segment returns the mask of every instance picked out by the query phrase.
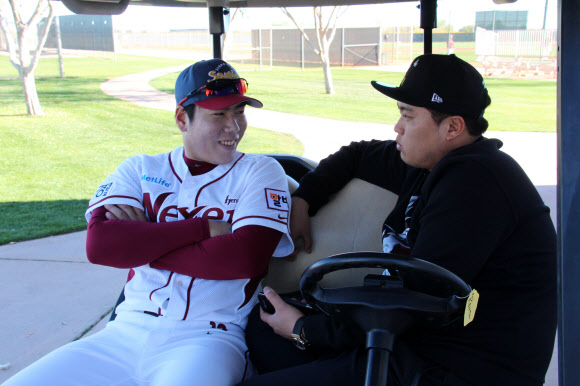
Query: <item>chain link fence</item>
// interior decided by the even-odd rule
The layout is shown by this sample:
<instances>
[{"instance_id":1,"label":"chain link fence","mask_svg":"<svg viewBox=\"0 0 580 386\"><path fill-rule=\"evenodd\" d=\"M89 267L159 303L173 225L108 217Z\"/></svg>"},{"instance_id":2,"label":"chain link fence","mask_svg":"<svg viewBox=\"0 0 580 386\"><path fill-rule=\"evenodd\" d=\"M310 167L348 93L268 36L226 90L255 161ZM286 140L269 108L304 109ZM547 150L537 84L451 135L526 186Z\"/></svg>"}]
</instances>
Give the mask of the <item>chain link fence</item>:
<instances>
[{"instance_id":1,"label":"chain link fence","mask_svg":"<svg viewBox=\"0 0 580 386\"><path fill-rule=\"evenodd\" d=\"M54 18L50 33L45 45L44 55L54 55L63 50L71 53L115 58L117 53L174 57L195 60L208 58L213 55L212 36L204 29L181 30L162 32L126 32L116 30L111 16L101 16L71 15ZM556 77L557 34L555 30L502 30L490 31L478 27L475 34L456 34L456 43L469 45L473 57L466 59L480 64L487 76L509 74L516 76L541 73ZM242 70L267 70L275 66L288 66L304 68L320 66L321 60L316 51L316 30L306 29L307 40L298 29L255 29L242 31L232 31L222 37L225 59L234 63ZM407 66L413 58L422 52L422 36L413 25L383 28L338 28L329 49L331 66L377 66L394 65ZM434 53L440 53L435 44L446 44L447 33L434 34ZM4 34L0 34L0 50L7 50Z\"/></svg>"}]
</instances>

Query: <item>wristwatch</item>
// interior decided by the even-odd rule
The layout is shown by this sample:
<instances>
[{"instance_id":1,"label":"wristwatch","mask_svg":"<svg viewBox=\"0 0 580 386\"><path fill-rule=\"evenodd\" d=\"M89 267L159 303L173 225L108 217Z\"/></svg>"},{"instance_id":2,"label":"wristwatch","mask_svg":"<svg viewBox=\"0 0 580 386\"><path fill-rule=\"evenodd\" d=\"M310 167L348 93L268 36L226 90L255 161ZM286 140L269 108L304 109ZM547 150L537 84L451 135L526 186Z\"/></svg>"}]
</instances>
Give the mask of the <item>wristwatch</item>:
<instances>
[{"instance_id":1,"label":"wristwatch","mask_svg":"<svg viewBox=\"0 0 580 386\"><path fill-rule=\"evenodd\" d=\"M303 332L303 325L305 320L305 316L301 316L296 322L294 326L293 330L291 334L293 344L300 350L305 350L309 345L308 341L305 338Z\"/></svg>"}]
</instances>

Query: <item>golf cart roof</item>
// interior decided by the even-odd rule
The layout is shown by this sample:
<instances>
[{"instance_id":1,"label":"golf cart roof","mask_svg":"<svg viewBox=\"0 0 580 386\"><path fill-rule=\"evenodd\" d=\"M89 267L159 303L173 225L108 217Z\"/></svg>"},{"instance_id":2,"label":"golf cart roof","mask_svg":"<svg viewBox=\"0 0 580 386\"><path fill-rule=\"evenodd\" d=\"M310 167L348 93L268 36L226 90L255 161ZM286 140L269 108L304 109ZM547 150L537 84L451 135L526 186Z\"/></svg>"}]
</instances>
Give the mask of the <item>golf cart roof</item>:
<instances>
[{"instance_id":1,"label":"golf cart roof","mask_svg":"<svg viewBox=\"0 0 580 386\"><path fill-rule=\"evenodd\" d=\"M318 6L354 5L373 4L395 3L406 2L417 2L417 0L61 0L72 12L83 14L92 14L113 15L123 13L129 5L142 5L172 7L202 7L241 8L264 7L295 7ZM513 3L518 0L493 0L495 4L509 3Z\"/></svg>"}]
</instances>

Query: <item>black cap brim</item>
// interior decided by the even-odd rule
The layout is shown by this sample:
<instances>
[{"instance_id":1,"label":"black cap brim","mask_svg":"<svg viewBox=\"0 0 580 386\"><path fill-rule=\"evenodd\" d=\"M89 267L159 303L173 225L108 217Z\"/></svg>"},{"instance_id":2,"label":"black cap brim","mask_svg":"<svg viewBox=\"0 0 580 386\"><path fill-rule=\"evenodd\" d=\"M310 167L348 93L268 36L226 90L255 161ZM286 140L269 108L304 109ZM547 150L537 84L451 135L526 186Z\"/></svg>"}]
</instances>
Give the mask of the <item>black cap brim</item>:
<instances>
[{"instance_id":1,"label":"black cap brim","mask_svg":"<svg viewBox=\"0 0 580 386\"><path fill-rule=\"evenodd\" d=\"M395 100L415 106L422 107L422 102L414 99L408 95L398 87L390 85L375 81L371 81L371 85L378 91L387 96Z\"/></svg>"}]
</instances>

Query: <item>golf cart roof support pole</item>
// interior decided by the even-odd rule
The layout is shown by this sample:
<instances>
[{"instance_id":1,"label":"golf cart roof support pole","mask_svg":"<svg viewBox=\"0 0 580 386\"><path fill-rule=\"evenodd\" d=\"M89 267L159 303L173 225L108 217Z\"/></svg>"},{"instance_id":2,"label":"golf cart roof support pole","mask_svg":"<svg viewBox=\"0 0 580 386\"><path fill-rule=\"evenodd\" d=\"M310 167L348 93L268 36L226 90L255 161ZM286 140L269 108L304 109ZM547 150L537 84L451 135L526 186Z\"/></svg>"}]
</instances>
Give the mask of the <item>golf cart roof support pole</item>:
<instances>
[{"instance_id":1,"label":"golf cart roof support pole","mask_svg":"<svg viewBox=\"0 0 580 386\"><path fill-rule=\"evenodd\" d=\"M209 17L209 31L212 36L213 53L213 57L217 59L222 59L222 51L221 36L225 33L224 18L224 7L217 7L211 6L208 7Z\"/></svg>"},{"instance_id":2,"label":"golf cart roof support pole","mask_svg":"<svg viewBox=\"0 0 580 386\"><path fill-rule=\"evenodd\" d=\"M580 88L580 34L578 34L578 20L580 20L580 2L576 0L558 0L558 84L557 88L558 182L558 215L557 224L558 246L558 352L559 386L577 385L580 378L580 328L580 203L580 155L578 151L580 147L580 122L577 115L580 110L580 98L578 92Z\"/></svg>"},{"instance_id":3,"label":"golf cart roof support pole","mask_svg":"<svg viewBox=\"0 0 580 386\"><path fill-rule=\"evenodd\" d=\"M420 9L420 26L424 31L424 54L432 54L432 30L437 27L437 19L436 14L437 4L437 0L421 0L419 5Z\"/></svg>"}]
</instances>

